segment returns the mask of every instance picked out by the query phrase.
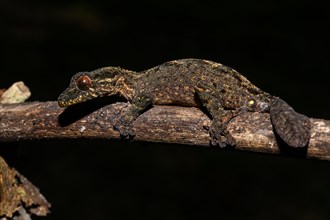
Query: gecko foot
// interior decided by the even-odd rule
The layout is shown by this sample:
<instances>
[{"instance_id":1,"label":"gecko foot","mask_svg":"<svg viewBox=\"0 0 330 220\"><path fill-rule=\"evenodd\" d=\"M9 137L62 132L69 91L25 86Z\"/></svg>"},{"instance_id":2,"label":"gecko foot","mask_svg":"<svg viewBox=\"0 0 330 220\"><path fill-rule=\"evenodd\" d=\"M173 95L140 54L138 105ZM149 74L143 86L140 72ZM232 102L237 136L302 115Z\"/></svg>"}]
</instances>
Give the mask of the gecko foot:
<instances>
[{"instance_id":1,"label":"gecko foot","mask_svg":"<svg viewBox=\"0 0 330 220\"><path fill-rule=\"evenodd\" d=\"M211 126L208 128L210 135L210 139L211 145L216 146L218 146L222 148L229 146L235 146L236 144L236 142L234 138L229 133L226 129L225 129L222 127L224 126L219 123L212 122Z\"/></svg>"},{"instance_id":2,"label":"gecko foot","mask_svg":"<svg viewBox=\"0 0 330 220\"><path fill-rule=\"evenodd\" d=\"M131 119L132 118L128 116L130 115L123 115L113 121L113 126L115 130L119 131L120 135L123 139L130 139L134 137L135 136L135 132L133 128L133 123Z\"/></svg>"}]
</instances>

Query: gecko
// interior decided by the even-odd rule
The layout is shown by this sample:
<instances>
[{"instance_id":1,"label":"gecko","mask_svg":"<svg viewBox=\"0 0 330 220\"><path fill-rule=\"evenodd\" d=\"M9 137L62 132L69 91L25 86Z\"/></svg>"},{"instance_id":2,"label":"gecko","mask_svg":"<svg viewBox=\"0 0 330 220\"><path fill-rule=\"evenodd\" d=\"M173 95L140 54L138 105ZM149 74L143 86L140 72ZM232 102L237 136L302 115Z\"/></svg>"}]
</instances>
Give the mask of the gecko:
<instances>
[{"instance_id":1,"label":"gecko","mask_svg":"<svg viewBox=\"0 0 330 220\"><path fill-rule=\"evenodd\" d=\"M210 135L210 144L222 147L229 146L235 146L236 142L226 128L230 120L244 112L252 112L269 113L272 125L278 136L288 145L292 147L307 147L310 137L310 121L308 117L298 113L283 100L260 89L253 84L245 77L235 70L222 64L207 60L191 58L169 61L148 70L137 72L117 67L103 67L90 72L79 72L72 77L69 87L59 96L58 103L60 107L66 107L100 97L118 95L132 103L113 124L114 128L118 131L123 138L135 137L133 123L139 115L154 105L169 105L204 108L211 118L211 123L208 128Z\"/></svg>"}]
</instances>

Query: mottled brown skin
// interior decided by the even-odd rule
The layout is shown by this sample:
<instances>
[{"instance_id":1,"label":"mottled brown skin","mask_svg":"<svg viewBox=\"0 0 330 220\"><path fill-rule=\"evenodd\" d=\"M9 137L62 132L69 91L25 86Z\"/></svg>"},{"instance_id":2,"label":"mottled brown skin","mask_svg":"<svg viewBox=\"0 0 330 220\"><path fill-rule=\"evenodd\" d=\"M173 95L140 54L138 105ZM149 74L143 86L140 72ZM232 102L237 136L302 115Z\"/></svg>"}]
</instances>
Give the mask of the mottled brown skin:
<instances>
[{"instance_id":1,"label":"mottled brown skin","mask_svg":"<svg viewBox=\"0 0 330 220\"><path fill-rule=\"evenodd\" d=\"M153 105L172 105L196 107L204 106L212 118L212 122L209 129L211 138L211 143L222 147L228 145L235 145L235 141L226 130L226 126L231 119L244 111L261 112L269 112L271 104L276 98L261 90L248 81L246 78L231 68L215 62L198 59L183 59L171 61L145 71L137 72L122 69L118 67L106 67L90 72L80 72L73 76L70 85L59 97L58 102L61 107L65 107L92 99L96 97L119 95L127 99L132 105L121 115L120 119L116 121L114 127L119 131L122 136L134 136L132 124L141 113Z\"/></svg>"}]
</instances>

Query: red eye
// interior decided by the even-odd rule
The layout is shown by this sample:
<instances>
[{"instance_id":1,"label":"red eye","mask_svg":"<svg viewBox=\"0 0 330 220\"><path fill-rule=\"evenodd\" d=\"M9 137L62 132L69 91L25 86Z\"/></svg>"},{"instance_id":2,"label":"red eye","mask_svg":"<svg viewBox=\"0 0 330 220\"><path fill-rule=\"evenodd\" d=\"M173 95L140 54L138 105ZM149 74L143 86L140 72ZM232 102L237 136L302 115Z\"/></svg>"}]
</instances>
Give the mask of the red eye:
<instances>
[{"instance_id":1,"label":"red eye","mask_svg":"<svg viewBox=\"0 0 330 220\"><path fill-rule=\"evenodd\" d=\"M85 91L89 89L91 87L92 83L91 79L88 76L84 75L82 77L81 75L78 79L77 77L76 83L79 90Z\"/></svg>"}]
</instances>

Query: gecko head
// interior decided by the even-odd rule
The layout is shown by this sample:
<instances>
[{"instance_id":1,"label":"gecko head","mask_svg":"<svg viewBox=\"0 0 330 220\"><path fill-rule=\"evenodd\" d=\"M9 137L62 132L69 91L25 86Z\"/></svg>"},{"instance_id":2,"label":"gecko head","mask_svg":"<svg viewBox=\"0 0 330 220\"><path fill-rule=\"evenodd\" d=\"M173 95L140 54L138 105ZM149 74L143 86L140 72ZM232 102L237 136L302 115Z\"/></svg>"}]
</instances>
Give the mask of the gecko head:
<instances>
[{"instance_id":1,"label":"gecko head","mask_svg":"<svg viewBox=\"0 0 330 220\"><path fill-rule=\"evenodd\" d=\"M109 96L113 95L117 93L117 88L116 84L120 75L120 69L115 67L106 67L90 72L80 72L74 75L71 80L69 87L63 92L61 94L58 98L58 103L60 107L65 107L90 100L94 98L105 96Z\"/></svg>"}]
</instances>

